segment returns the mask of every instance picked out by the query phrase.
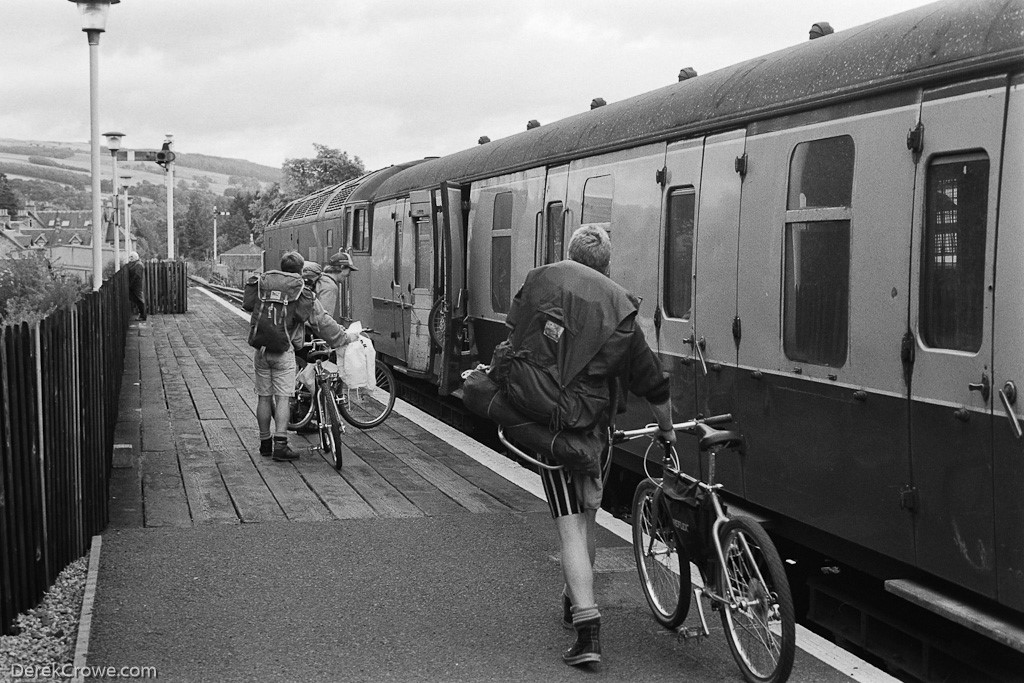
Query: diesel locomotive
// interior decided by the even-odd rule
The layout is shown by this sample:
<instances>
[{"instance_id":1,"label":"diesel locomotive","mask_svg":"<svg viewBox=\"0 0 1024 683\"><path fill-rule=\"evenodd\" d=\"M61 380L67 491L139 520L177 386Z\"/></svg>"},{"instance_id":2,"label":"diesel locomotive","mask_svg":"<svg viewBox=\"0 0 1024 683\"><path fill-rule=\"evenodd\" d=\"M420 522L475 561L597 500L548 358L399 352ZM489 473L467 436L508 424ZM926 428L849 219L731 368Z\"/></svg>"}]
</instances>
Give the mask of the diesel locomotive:
<instances>
[{"instance_id":1,"label":"diesel locomotive","mask_svg":"<svg viewBox=\"0 0 1024 683\"><path fill-rule=\"evenodd\" d=\"M612 236L611 277L642 299L638 321L671 376L676 417L732 412L747 444L741 457L720 461L717 477L734 503L756 512L775 536L815 549L832 562L874 576L890 597L950 617L1020 653L1024 648L1024 271L1024 0L948 0L805 42L777 52L451 154L384 168L290 203L275 217L263 235L268 266L292 248L317 261L344 247L358 267L349 284L347 315L375 328L377 352L400 373L434 384L440 395L458 394L461 370L487 360L507 332L503 319L528 269L563 258L569 234L582 224L599 224ZM849 640L871 640L863 631L872 611L863 606L853 624L841 624L846 598L823 591L818 597L819 620ZM637 470L640 455L625 450L615 453L620 467ZM621 427L639 427L647 416L641 409L619 417ZM691 468L698 468L696 447L685 443Z\"/></svg>"}]
</instances>

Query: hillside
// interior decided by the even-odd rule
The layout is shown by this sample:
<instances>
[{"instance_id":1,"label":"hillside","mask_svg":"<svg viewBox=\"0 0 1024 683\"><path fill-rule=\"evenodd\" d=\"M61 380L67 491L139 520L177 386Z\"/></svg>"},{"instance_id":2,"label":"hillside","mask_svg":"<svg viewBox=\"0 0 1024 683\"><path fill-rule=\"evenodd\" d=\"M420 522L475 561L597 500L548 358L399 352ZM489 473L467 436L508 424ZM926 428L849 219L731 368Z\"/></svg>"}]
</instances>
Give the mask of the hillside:
<instances>
[{"instance_id":1,"label":"hillside","mask_svg":"<svg viewBox=\"0 0 1024 683\"><path fill-rule=\"evenodd\" d=\"M11 178L36 179L60 183L81 189L87 188L90 182L90 151L88 142L24 141L0 138L0 172ZM221 194L229 187L254 187L282 181L281 169L258 164L244 160L218 157L195 153L180 152L176 150L175 181L184 180L191 183L201 183L205 180L211 193ZM148 181L155 184L165 183L165 170L153 162L137 162L130 164L123 162L118 167L119 175L132 173L132 184ZM112 163L108 150L103 146L101 153L101 176L108 181L112 174Z\"/></svg>"}]
</instances>

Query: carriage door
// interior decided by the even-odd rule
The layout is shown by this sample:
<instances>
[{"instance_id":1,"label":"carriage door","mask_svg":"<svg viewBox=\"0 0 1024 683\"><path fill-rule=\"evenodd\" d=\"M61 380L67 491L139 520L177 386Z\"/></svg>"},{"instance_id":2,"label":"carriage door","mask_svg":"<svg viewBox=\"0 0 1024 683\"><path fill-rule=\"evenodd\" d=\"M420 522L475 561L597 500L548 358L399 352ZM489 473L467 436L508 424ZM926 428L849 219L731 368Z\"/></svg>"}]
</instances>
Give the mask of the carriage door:
<instances>
[{"instance_id":1,"label":"carriage door","mask_svg":"<svg viewBox=\"0 0 1024 683\"><path fill-rule=\"evenodd\" d=\"M703 138L671 144L667 147L665 179L661 211L663 224L661 251L659 305L655 314L655 326L658 350L663 364L672 377L672 403L678 417L697 414L695 358L691 340L694 336L693 321L693 274L698 202L703 154Z\"/></svg>"},{"instance_id":2,"label":"carriage door","mask_svg":"<svg viewBox=\"0 0 1024 683\"><path fill-rule=\"evenodd\" d=\"M443 183L435 193L435 206L439 207L436 214L440 239L438 262L438 293L429 318L430 330L433 340L440 353L439 366L439 391L441 395L446 395L459 386L465 333L464 324L468 302L465 284L465 237L462 204L462 192L460 187Z\"/></svg>"},{"instance_id":3,"label":"carriage door","mask_svg":"<svg viewBox=\"0 0 1024 683\"><path fill-rule=\"evenodd\" d=\"M535 252L534 267L556 262L564 259L567 238L565 234L565 205L568 181L568 164L557 167L549 168L546 180L543 210L537 212L535 219Z\"/></svg>"},{"instance_id":4,"label":"carriage door","mask_svg":"<svg viewBox=\"0 0 1024 683\"><path fill-rule=\"evenodd\" d=\"M976 81L972 92L940 90L924 93L921 116L924 132L916 205L921 211L912 251L911 324L917 346L910 389L912 489L902 499L915 512L918 564L925 570L986 595L995 595L992 433L992 404L999 399L992 385L993 266L997 188L1005 87Z\"/></svg>"},{"instance_id":5,"label":"carriage door","mask_svg":"<svg viewBox=\"0 0 1024 683\"><path fill-rule=\"evenodd\" d=\"M434 302L435 242L432 196L428 190L411 192L409 203L409 216L412 246L412 269L410 280L406 286L409 297L409 314L407 362L408 370L424 373L429 370L432 346L428 324L429 314Z\"/></svg>"},{"instance_id":6,"label":"carriage door","mask_svg":"<svg viewBox=\"0 0 1024 683\"><path fill-rule=\"evenodd\" d=\"M1020 265L1024 257L1024 231L1020 222L1024 213L1024 195L1020 191L1024 169L1024 145L1019 144L1024 137L1024 78L1018 77L1015 85L1011 87L1005 138L998 233L994 327L994 345L993 418L996 527L995 531L999 603L1024 611L1024 507L1024 405L1024 348L1021 343L1024 320L1024 272Z\"/></svg>"},{"instance_id":7,"label":"carriage door","mask_svg":"<svg viewBox=\"0 0 1024 683\"><path fill-rule=\"evenodd\" d=\"M407 310L411 294L410 285L411 277L408 268L404 262L408 250L405 245L406 239L408 215L408 200L396 200L391 223L392 230L386 239L382 239L382 246L391 249L391 273L381 273L384 278L390 277L388 305L389 313L386 317L389 330L388 350L393 353L398 361L405 363L409 336L407 329Z\"/></svg>"}]
</instances>

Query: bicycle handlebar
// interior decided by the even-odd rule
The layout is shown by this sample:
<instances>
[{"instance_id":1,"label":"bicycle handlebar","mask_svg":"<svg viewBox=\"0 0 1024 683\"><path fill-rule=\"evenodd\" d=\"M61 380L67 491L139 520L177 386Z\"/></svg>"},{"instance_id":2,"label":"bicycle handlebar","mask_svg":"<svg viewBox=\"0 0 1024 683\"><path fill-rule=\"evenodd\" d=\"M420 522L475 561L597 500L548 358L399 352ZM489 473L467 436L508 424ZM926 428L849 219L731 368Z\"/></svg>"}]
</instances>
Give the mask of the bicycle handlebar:
<instances>
[{"instance_id":1,"label":"bicycle handlebar","mask_svg":"<svg viewBox=\"0 0 1024 683\"><path fill-rule=\"evenodd\" d=\"M704 437L708 433L714 431L709 425L725 424L732 421L732 415L728 413L701 419L696 419L674 424L673 430ZM660 430L657 424L649 424L642 428L631 430L615 430L612 435L613 444L646 436L656 435Z\"/></svg>"}]
</instances>

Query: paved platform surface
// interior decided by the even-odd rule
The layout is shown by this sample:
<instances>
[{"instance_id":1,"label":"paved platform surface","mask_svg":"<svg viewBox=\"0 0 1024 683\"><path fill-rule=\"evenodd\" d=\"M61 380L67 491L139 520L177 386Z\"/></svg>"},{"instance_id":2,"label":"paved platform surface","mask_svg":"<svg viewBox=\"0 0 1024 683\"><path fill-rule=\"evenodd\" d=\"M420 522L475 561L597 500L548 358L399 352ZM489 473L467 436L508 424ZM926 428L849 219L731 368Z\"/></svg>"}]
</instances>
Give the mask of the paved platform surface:
<instances>
[{"instance_id":1,"label":"paved platform surface","mask_svg":"<svg viewBox=\"0 0 1024 683\"><path fill-rule=\"evenodd\" d=\"M545 505L536 495L540 479L522 488L501 473L537 478L490 451L496 465L468 454L467 439L408 407L373 431L350 430L344 469L336 473L317 452L309 452L297 463L276 463L258 455L248 346L244 344L245 321L193 290L187 315L151 316L147 324L132 326L128 345L110 525L104 535L86 661L89 666L153 666L166 681L567 681L593 678L611 681L741 681L716 618L711 638L684 642L654 624L640 590L630 547L621 528L600 531L596 589L603 617L604 663L584 672L565 666L558 655L573 639L560 625L561 578L555 532ZM844 681L852 678L799 649L793 681ZM858 680L874 680L872 671L844 661L840 668Z\"/></svg>"}]
</instances>

